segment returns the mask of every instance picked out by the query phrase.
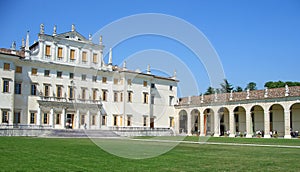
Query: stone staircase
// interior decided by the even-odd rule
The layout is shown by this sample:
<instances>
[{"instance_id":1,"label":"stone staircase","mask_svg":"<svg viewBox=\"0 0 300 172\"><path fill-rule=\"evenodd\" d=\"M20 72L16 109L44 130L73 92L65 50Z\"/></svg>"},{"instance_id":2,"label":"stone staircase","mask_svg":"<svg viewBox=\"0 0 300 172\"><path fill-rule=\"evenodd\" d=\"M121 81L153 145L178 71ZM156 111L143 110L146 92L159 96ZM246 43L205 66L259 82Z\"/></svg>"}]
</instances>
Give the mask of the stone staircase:
<instances>
[{"instance_id":1,"label":"stone staircase","mask_svg":"<svg viewBox=\"0 0 300 172\"><path fill-rule=\"evenodd\" d=\"M51 132L44 135L41 137L60 137L77 138L85 138L90 137L94 138L109 137L121 137L113 131L107 130L80 130L62 129L55 130L57 129L51 131Z\"/></svg>"}]
</instances>

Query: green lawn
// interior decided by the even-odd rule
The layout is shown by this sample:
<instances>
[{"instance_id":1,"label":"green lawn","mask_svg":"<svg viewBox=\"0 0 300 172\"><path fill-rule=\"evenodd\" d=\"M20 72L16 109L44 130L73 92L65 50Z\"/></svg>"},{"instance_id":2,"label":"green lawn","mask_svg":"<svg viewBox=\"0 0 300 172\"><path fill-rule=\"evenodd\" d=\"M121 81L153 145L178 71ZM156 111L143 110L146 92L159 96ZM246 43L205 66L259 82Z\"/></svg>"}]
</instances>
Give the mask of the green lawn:
<instances>
[{"instance_id":1,"label":"green lawn","mask_svg":"<svg viewBox=\"0 0 300 172\"><path fill-rule=\"evenodd\" d=\"M1 166L0 171L299 171L300 167L300 148L294 148L258 147L242 146L220 145L209 145L184 143L180 144L170 151L160 156L154 158L137 160L122 158L112 155L104 151L97 146L89 139L66 139L19 137L0 137L0 158ZM210 138L208 142L222 142L272 144L287 145L300 145L299 140L275 139L255 139L233 138ZM186 140L197 141L198 137L187 137Z\"/></svg>"}]
</instances>

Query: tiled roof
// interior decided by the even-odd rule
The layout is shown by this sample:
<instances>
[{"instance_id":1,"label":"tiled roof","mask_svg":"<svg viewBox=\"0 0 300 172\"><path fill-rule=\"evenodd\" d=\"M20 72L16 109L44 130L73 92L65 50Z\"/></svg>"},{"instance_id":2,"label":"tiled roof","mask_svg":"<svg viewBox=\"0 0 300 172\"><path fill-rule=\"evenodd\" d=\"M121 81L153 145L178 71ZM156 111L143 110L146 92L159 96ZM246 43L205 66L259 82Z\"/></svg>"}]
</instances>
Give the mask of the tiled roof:
<instances>
[{"instance_id":1,"label":"tiled roof","mask_svg":"<svg viewBox=\"0 0 300 172\"><path fill-rule=\"evenodd\" d=\"M2 48L0 48L0 53L4 54L17 56L22 58L25 57L25 52L21 50L20 51L16 50L14 51L10 49ZM14 53L15 51L15 55Z\"/></svg>"},{"instance_id":2,"label":"tiled roof","mask_svg":"<svg viewBox=\"0 0 300 172\"><path fill-rule=\"evenodd\" d=\"M224 102L236 102L246 100L254 100L271 99L287 97L300 97L300 86L295 86L291 87L288 87L288 95L286 95L286 88L280 88L268 89L266 95L266 90L257 90L249 91L249 97L246 91L242 92L233 92L231 97L231 93L223 93L215 95L215 94L200 96L184 97L179 99L179 106L181 105L185 105L189 104L194 105L198 105L211 103Z\"/></svg>"}]
</instances>

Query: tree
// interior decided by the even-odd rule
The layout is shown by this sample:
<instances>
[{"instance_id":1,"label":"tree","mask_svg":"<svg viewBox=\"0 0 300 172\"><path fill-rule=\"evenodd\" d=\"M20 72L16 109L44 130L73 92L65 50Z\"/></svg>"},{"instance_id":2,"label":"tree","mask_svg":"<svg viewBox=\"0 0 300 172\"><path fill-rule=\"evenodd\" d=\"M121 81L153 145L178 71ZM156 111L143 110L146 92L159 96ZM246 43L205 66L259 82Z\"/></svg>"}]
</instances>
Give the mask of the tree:
<instances>
[{"instance_id":1,"label":"tree","mask_svg":"<svg viewBox=\"0 0 300 172\"><path fill-rule=\"evenodd\" d=\"M226 93L230 93L231 91L232 90L233 90L232 84L229 83L227 79L224 79L224 83L221 84L221 88L222 92Z\"/></svg>"},{"instance_id":2,"label":"tree","mask_svg":"<svg viewBox=\"0 0 300 172\"><path fill-rule=\"evenodd\" d=\"M249 82L246 87L245 90L249 90L248 89L251 91L254 90L257 90L256 83L252 82Z\"/></svg>"},{"instance_id":3,"label":"tree","mask_svg":"<svg viewBox=\"0 0 300 172\"><path fill-rule=\"evenodd\" d=\"M210 86L210 87L207 88L207 90L204 94L204 95L208 95L213 94L215 93L215 89Z\"/></svg>"},{"instance_id":4,"label":"tree","mask_svg":"<svg viewBox=\"0 0 300 172\"><path fill-rule=\"evenodd\" d=\"M242 92L243 91L242 87L238 86L237 86L235 90L237 92Z\"/></svg>"},{"instance_id":5,"label":"tree","mask_svg":"<svg viewBox=\"0 0 300 172\"><path fill-rule=\"evenodd\" d=\"M288 82L278 81L274 82L272 81L268 81L270 82L266 82L264 86L268 88L281 88L286 86L284 85L293 86L300 86L300 82L296 82L286 81Z\"/></svg>"}]
</instances>

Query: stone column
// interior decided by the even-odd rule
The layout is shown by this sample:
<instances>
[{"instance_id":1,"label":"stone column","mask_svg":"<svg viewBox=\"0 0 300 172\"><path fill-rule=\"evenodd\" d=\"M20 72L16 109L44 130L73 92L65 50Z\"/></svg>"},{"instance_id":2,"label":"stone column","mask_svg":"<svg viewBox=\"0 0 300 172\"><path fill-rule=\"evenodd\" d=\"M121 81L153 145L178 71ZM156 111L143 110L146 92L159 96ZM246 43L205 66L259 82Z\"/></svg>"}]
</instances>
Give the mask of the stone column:
<instances>
[{"instance_id":1,"label":"stone column","mask_svg":"<svg viewBox=\"0 0 300 172\"><path fill-rule=\"evenodd\" d=\"M61 114L61 122L62 128L65 128L66 123L65 119L66 121L66 112L65 108L63 108Z\"/></svg>"},{"instance_id":2,"label":"stone column","mask_svg":"<svg viewBox=\"0 0 300 172\"><path fill-rule=\"evenodd\" d=\"M234 112L233 111L229 111L229 125L230 133L229 137L235 137L235 125Z\"/></svg>"},{"instance_id":3,"label":"stone column","mask_svg":"<svg viewBox=\"0 0 300 172\"><path fill-rule=\"evenodd\" d=\"M36 125L41 125L41 110L39 106L37 113L36 120Z\"/></svg>"},{"instance_id":4,"label":"stone column","mask_svg":"<svg viewBox=\"0 0 300 172\"><path fill-rule=\"evenodd\" d=\"M220 135L220 122L219 113L216 111L215 110L214 117L214 137L219 137Z\"/></svg>"},{"instance_id":5,"label":"stone column","mask_svg":"<svg viewBox=\"0 0 300 172\"><path fill-rule=\"evenodd\" d=\"M252 124L251 111L250 110L246 110L246 133L247 131L246 137L248 138L252 138L252 133L253 135L252 128Z\"/></svg>"},{"instance_id":6,"label":"stone column","mask_svg":"<svg viewBox=\"0 0 300 172\"><path fill-rule=\"evenodd\" d=\"M50 127L54 128L54 111L51 107L49 119L49 123Z\"/></svg>"},{"instance_id":7,"label":"stone column","mask_svg":"<svg viewBox=\"0 0 300 172\"><path fill-rule=\"evenodd\" d=\"M270 138L270 112L268 110L264 110L264 138Z\"/></svg>"},{"instance_id":8,"label":"stone column","mask_svg":"<svg viewBox=\"0 0 300 172\"><path fill-rule=\"evenodd\" d=\"M10 111L8 111L8 123L9 125L13 125L14 119L14 111L12 110Z\"/></svg>"},{"instance_id":9,"label":"stone column","mask_svg":"<svg viewBox=\"0 0 300 172\"><path fill-rule=\"evenodd\" d=\"M204 114L200 114L202 113L199 111L200 115L200 136L205 136L204 129Z\"/></svg>"},{"instance_id":10,"label":"stone column","mask_svg":"<svg viewBox=\"0 0 300 172\"><path fill-rule=\"evenodd\" d=\"M78 129L80 128L80 112L78 109L76 112L76 115L74 115L75 120L74 118L75 122L75 127L73 128Z\"/></svg>"},{"instance_id":11,"label":"stone column","mask_svg":"<svg viewBox=\"0 0 300 172\"><path fill-rule=\"evenodd\" d=\"M98 127L96 127L100 129L101 127L101 113L99 110L97 113L97 119L96 123Z\"/></svg>"},{"instance_id":12,"label":"stone column","mask_svg":"<svg viewBox=\"0 0 300 172\"><path fill-rule=\"evenodd\" d=\"M284 113L284 131L285 133L284 138L291 138L290 131L290 112L289 108L287 111L285 108Z\"/></svg>"},{"instance_id":13,"label":"stone column","mask_svg":"<svg viewBox=\"0 0 300 172\"><path fill-rule=\"evenodd\" d=\"M191 124L192 124L191 114L189 113L187 113L187 134L189 135L193 134L191 132L192 128Z\"/></svg>"},{"instance_id":14,"label":"stone column","mask_svg":"<svg viewBox=\"0 0 300 172\"><path fill-rule=\"evenodd\" d=\"M86 122L85 120L86 125L86 129L90 129L90 125L91 121L90 120L90 111L88 110L86 114Z\"/></svg>"}]
</instances>

